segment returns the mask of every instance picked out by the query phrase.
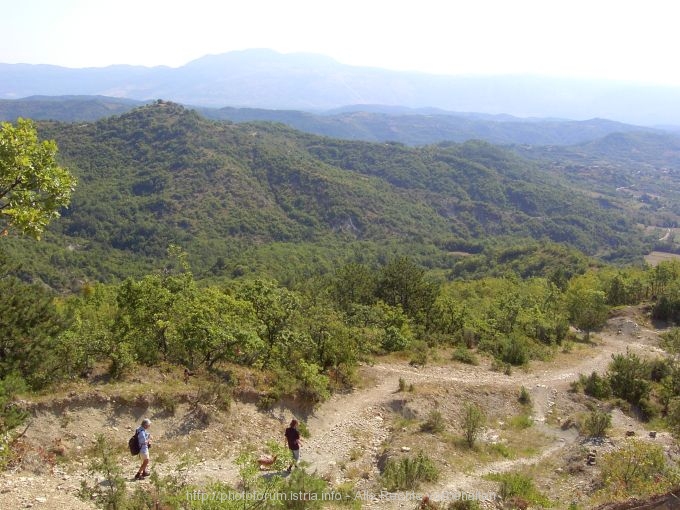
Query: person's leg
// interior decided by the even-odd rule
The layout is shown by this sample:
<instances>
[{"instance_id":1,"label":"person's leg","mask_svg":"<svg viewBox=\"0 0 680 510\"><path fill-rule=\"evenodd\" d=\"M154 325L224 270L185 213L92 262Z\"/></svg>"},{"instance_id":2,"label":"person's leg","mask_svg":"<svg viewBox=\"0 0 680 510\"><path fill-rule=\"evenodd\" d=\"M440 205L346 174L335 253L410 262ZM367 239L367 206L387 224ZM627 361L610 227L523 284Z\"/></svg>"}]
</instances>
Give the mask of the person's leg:
<instances>
[{"instance_id":1,"label":"person's leg","mask_svg":"<svg viewBox=\"0 0 680 510\"><path fill-rule=\"evenodd\" d=\"M292 459L291 463L288 468L289 473L292 469L293 465L297 466L299 459L300 454L300 450L299 449L297 450L291 450L292 455Z\"/></svg>"},{"instance_id":2,"label":"person's leg","mask_svg":"<svg viewBox=\"0 0 680 510\"><path fill-rule=\"evenodd\" d=\"M147 453L140 453L140 455L143 460L141 465L135 477L137 479L139 479L143 477L145 472L147 473L146 468L148 467L149 461L149 454Z\"/></svg>"},{"instance_id":3,"label":"person's leg","mask_svg":"<svg viewBox=\"0 0 680 510\"><path fill-rule=\"evenodd\" d=\"M294 463L295 464L297 459L298 453L299 455L299 450L292 450L291 448L291 456L292 458L287 470L289 473L292 469Z\"/></svg>"}]
</instances>

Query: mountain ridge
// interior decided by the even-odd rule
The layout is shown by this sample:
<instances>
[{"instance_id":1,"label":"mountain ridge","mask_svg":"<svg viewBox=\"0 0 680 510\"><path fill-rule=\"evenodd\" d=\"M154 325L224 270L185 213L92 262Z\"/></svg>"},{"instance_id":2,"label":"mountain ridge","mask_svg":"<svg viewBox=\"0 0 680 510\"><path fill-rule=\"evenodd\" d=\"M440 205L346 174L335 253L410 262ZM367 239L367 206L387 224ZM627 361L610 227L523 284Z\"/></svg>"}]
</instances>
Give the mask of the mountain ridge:
<instances>
[{"instance_id":1,"label":"mountain ridge","mask_svg":"<svg viewBox=\"0 0 680 510\"><path fill-rule=\"evenodd\" d=\"M432 107L455 111L475 111L492 114L508 114L523 117L559 117L579 120L596 117L643 125L680 124L680 88L632 83L596 81L517 75L491 76L458 76L432 75L345 65L327 57L310 54L282 54L269 50L245 50L203 57L178 68L162 67L117 66L79 69L23 64L0 64L0 98L8 99L39 95L83 94L116 96L145 101L161 98L184 104L214 107L245 107L277 109L327 110L349 104L393 104L416 108Z\"/></svg>"},{"instance_id":2,"label":"mountain ridge","mask_svg":"<svg viewBox=\"0 0 680 510\"><path fill-rule=\"evenodd\" d=\"M567 145L593 140L614 132L647 131L652 129L601 119L591 119L583 121L532 118L524 119L507 115L496 115L468 112L452 112L431 108L417 109L385 105L349 105L341 108L315 113L298 110L271 110L227 107L221 109L193 107L207 118L235 122L265 121L282 123L304 132L337 138L378 142L397 142L412 146L451 141L461 142L472 139L479 139L498 144ZM66 122L93 121L112 115L119 115L145 103L140 101L102 96L35 96L17 100L0 100L0 120L15 121L19 116L36 120L57 120Z\"/></svg>"}]
</instances>

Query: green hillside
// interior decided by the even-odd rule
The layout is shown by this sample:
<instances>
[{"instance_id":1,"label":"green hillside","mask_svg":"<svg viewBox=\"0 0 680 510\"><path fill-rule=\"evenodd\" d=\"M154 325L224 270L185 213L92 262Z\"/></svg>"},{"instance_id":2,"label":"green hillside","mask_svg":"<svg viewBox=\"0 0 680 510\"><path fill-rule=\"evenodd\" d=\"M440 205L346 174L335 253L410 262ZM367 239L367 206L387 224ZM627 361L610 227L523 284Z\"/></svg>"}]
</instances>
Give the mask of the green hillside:
<instances>
[{"instance_id":1,"label":"green hillside","mask_svg":"<svg viewBox=\"0 0 680 510\"><path fill-rule=\"evenodd\" d=\"M680 244L674 231L666 231L680 226L680 136L664 133L617 133L586 143L565 147L519 147L515 149L521 156L535 159L546 171L567 179L575 186L597 193L601 200L626 201L643 224L656 227L656 248L665 251L680 252Z\"/></svg>"},{"instance_id":2,"label":"green hillside","mask_svg":"<svg viewBox=\"0 0 680 510\"><path fill-rule=\"evenodd\" d=\"M25 98L9 100L0 98L0 120L13 122L20 117L38 120L54 120L66 122L85 121L95 121L105 117L122 114L144 103L142 101L102 96L34 96Z\"/></svg>"},{"instance_id":3,"label":"green hillside","mask_svg":"<svg viewBox=\"0 0 680 510\"><path fill-rule=\"evenodd\" d=\"M39 123L40 136L58 141L61 160L80 180L70 208L53 224L44 241L37 244L13 237L2 242L9 253L22 260L25 278L39 278L57 287L69 287L84 278L108 281L156 268L170 244L179 244L189 253L191 264L198 276L236 276L253 272L268 273L285 281L297 274L313 275L346 260L374 261L405 253L431 268L451 268L457 258L448 252L491 243L497 238L531 238L566 243L589 254L612 259L638 257L643 253L642 237L629 210L613 200L598 202L509 151L481 142L409 148L403 145L345 141L304 134L278 124L258 123L234 124L210 121L175 104L160 101L92 124Z\"/></svg>"}]
</instances>

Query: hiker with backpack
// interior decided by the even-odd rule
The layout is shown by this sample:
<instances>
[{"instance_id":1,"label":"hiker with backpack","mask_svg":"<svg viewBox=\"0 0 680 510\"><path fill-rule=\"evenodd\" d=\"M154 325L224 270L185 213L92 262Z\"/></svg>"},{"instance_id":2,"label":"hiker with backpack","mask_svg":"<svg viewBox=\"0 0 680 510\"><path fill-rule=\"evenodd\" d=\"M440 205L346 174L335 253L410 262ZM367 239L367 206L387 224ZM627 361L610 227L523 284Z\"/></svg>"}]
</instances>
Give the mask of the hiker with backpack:
<instances>
[{"instance_id":1,"label":"hiker with backpack","mask_svg":"<svg viewBox=\"0 0 680 510\"><path fill-rule=\"evenodd\" d=\"M300 437L300 433L297 429L298 425L298 420L294 419L291 422L289 427L285 429L284 435L288 446L291 452L292 459L287 469L287 472L291 472L293 466L298 464L300 457L300 448L301 442Z\"/></svg>"},{"instance_id":2,"label":"hiker with backpack","mask_svg":"<svg viewBox=\"0 0 680 510\"><path fill-rule=\"evenodd\" d=\"M139 450L139 454L142 459L142 463L138 471L135 476L135 480L140 480L150 475L148 470L149 458L149 449L151 445L151 434L146 430L150 427L151 421L146 418L142 420L141 425L136 431L134 436L137 440L137 445Z\"/></svg>"}]
</instances>

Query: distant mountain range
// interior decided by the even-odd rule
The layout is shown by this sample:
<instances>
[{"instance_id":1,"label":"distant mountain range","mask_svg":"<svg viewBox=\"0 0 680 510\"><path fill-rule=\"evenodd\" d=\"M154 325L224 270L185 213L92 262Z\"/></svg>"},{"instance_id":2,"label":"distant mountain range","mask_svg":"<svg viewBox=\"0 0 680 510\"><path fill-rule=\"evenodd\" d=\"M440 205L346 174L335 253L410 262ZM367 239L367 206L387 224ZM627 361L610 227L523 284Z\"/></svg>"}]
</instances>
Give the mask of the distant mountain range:
<instances>
[{"instance_id":1,"label":"distant mountain range","mask_svg":"<svg viewBox=\"0 0 680 510\"><path fill-rule=\"evenodd\" d=\"M640 132L653 132L652 129L601 119L578 121L551 119L523 119L507 115L449 112L432 108L422 109L376 105L352 105L320 113L291 110L274 110L226 107L221 109L202 107L193 107L207 118L239 123L257 121L279 122L304 132L343 139L377 142L397 142L412 146L451 141L460 142L477 139L499 144L568 145L591 141L613 133ZM55 120L67 122L95 121L109 116L122 114L144 103L139 101L101 96L35 96L16 100L0 100L0 120L13 121L20 117L42 120Z\"/></svg>"},{"instance_id":2,"label":"distant mountain range","mask_svg":"<svg viewBox=\"0 0 680 510\"><path fill-rule=\"evenodd\" d=\"M16 99L36 95L101 95L145 101L160 98L197 106L323 111L352 104L371 105L397 105L410 108L436 108L445 110L494 114L503 113L521 117L547 117L583 120L597 117L644 125L680 125L680 88L615 82L572 80L531 76L442 76L344 65L324 56L309 54L282 54L269 50L247 50L203 57L178 68L125 66L75 69L46 65L0 64L0 99Z\"/></svg>"}]
</instances>

